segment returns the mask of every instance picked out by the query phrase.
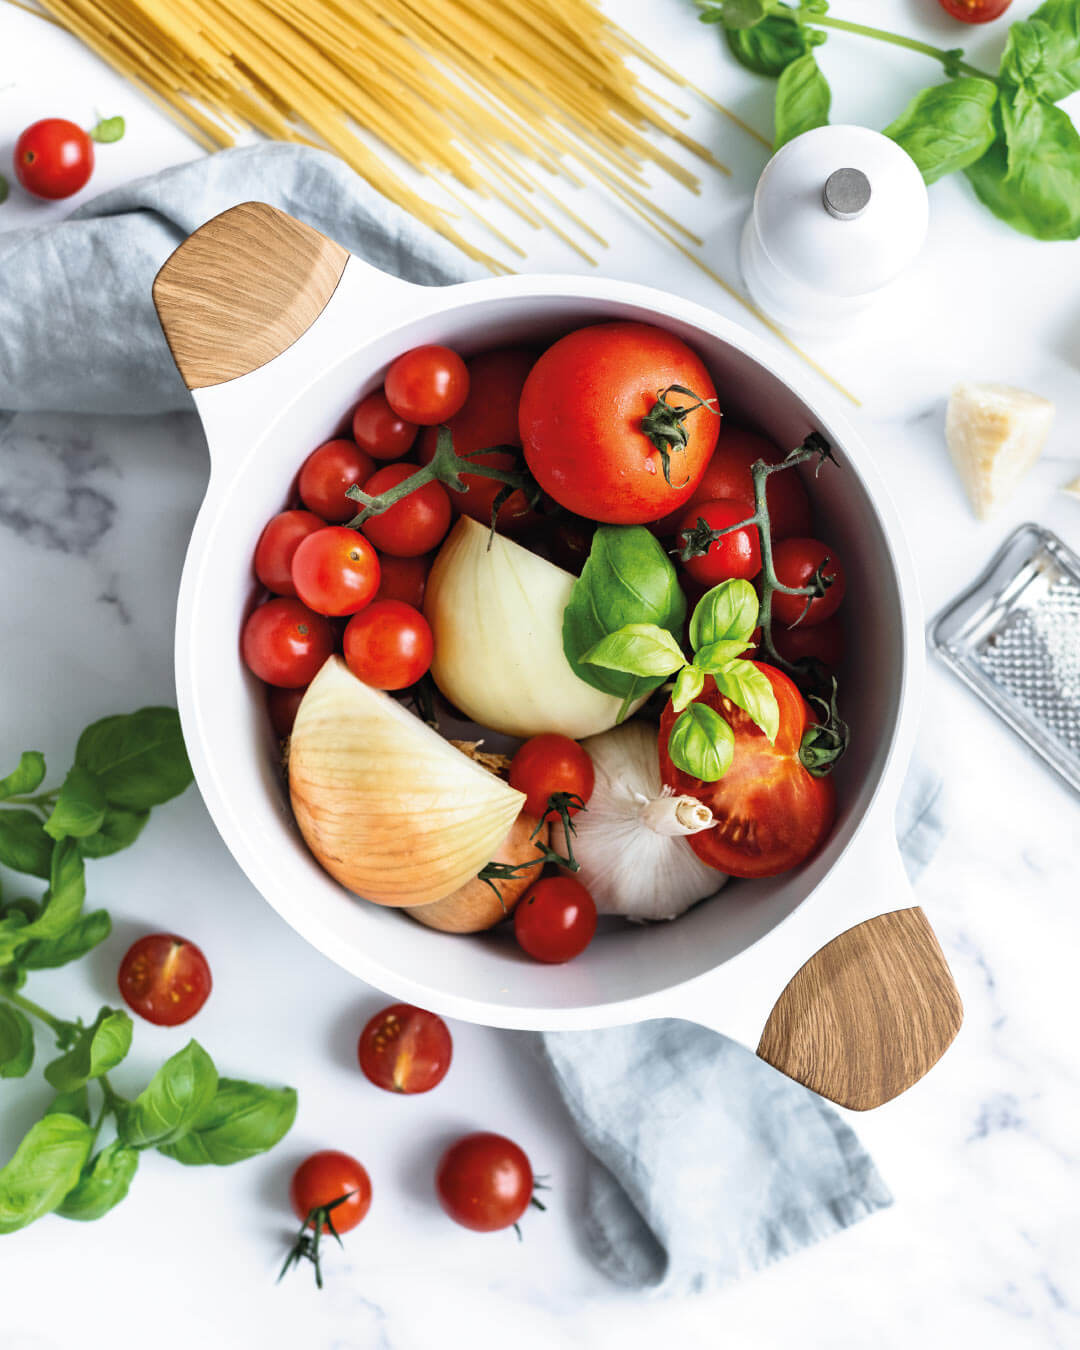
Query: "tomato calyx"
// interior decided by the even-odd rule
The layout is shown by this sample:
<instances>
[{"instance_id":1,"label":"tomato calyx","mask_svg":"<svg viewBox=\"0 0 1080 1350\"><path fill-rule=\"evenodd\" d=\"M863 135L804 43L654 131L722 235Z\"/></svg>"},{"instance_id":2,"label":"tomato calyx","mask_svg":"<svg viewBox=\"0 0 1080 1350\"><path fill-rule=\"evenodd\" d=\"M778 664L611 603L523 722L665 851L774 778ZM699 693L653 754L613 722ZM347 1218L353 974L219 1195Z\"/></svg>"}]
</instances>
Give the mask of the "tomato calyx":
<instances>
[{"instance_id":1,"label":"tomato calyx","mask_svg":"<svg viewBox=\"0 0 1080 1350\"><path fill-rule=\"evenodd\" d=\"M478 879L484 882L493 890L505 912L505 905L495 881L519 879L530 868L551 863L576 874L581 868L573 853L572 838L577 832L571 816L575 813L589 808L579 794L566 792L555 792L550 795L545 809L530 839L535 841L549 819L556 814L563 824L566 850L565 856L545 844L536 843L537 857L518 864L490 861L478 872Z\"/></svg>"},{"instance_id":2,"label":"tomato calyx","mask_svg":"<svg viewBox=\"0 0 1080 1350\"><path fill-rule=\"evenodd\" d=\"M547 1212L547 1206L538 1198L537 1191L549 1191L553 1189L547 1184L549 1175L545 1174L541 1176L534 1176L532 1194L529 1201L529 1206L545 1213ZM512 1226L519 1242L524 1241L519 1219Z\"/></svg>"},{"instance_id":3,"label":"tomato calyx","mask_svg":"<svg viewBox=\"0 0 1080 1350\"><path fill-rule=\"evenodd\" d=\"M641 422L641 430L660 454L665 481L669 487L684 487L688 479L678 486L671 482L671 451L685 451L689 441L689 434L685 424L689 414L703 408L714 416L720 417L719 408L711 406L717 402L715 398L703 399L692 390L682 385L671 384L657 392L657 400ZM674 392L696 400L691 405L674 405L668 402L668 395Z\"/></svg>"},{"instance_id":4,"label":"tomato calyx","mask_svg":"<svg viewBox=\"0 0 1080 1350\"><path fill-rule=\"evenodd\" d=\"M320 1247L320 1240L325 1228L342 1249L343 1242L334 1225L332 1211L344 1204L352 1197L354 1191L348 1191L326 1204L313 1207L308 1213L302 1223L296 1239L286 1258L278 1277L278 1283L292 1267L298 1265L304 1260L310 1261L314 1267L317 1288L323 1289Z\"/></svg>"},{"instance_id":5,"label":"tomato calyx","mask_svg":"<svg viewBox=\"0 0 1080 1350\"><path fill-rule=\"evenodd\" d=\"M846 750L849 742L849 727L839 714L837 703L837 680L832 676L828 698L809 693L808 701L822 710L823 720L810 725L804 735L798 752L799 760L812 776L820 778L830 773L836 762Z\"/></svg>"}]
</instances>

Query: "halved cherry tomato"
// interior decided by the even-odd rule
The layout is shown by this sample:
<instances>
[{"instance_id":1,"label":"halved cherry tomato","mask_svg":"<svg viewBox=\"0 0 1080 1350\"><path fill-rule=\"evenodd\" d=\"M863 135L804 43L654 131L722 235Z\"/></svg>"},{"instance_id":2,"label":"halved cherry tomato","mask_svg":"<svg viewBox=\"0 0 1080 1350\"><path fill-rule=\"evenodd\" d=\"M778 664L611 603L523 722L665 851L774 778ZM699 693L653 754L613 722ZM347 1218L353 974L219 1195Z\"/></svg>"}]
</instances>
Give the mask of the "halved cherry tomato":
<instances>
[{"instance_id":1,"label":"halved cherry tomato","mask_svg":"<svg viewBox=\"0 0 1080 1350\"><path fill-rule=\"evenodd\" d=\"M354 411L352 423L353 436L358 446L376 460L396 460L409 451L416 437L418 426L401 418L390 406L382 389L369 395L359 403Z\"/></svg>"},{"instance_id":2,"label":"halved cherry tomato","mask_svg":"<svg viewBox=\"0 0 1080 1350\"><path fill-rule=\"evenodd\" d=\"M259 581L269 590L279 595L293 596L297 594L291 573L292 559L299 544L310 535L324 528L325 522L311 512L300 510L287 510L273 517L265 527L259 539L254 556L254 569Z\"/></svg>"},{"instance_id":3,"label":"halved cherry tomato","mask_svg":"<svg viewBox=\"0 0 1080 1350\"><path fill-rule=\"evenodd\" d=\"M752 580L761 571L761 556L758 530L755 524L722 536L708 545L707 552L687 559L682 565L686 572L701 585L710 588L728 579ZM721 530L747 519L747 506L730 500L703 501L685 512L675 543L680 549L701 520L711 530Z\"/></svg>"},{"instance_id":4,"label":"halved cherry tomato","mask_svg":"<svg viewBox=\"0 0 1080 1350\"><path fill-rule=\"evenodd\" d=\"M770 680L779 708L779 731L773 744L749 716L717 691L713 678L706 677L705 688L698 700L717 711L730 724L735 738L733 758L725 775L716 782L704 782L674 767L667 747L676 714L669 701L661 717L659 748L662 781L676 793L692 795L713 811L717 825L688 837L686 841L702 861L730 875L750 878L777 875L802 863L816 852L830 832L835 815L835 792L831 777L813 777L798 758L804 735L814 720L810 709L794 683L778 669L758 662L752 663Z\"/></svg>"},{"instance_id":5,"label":"halved cherry tomato","mask_svg":"<svg viewBox=\"0 0 1080 1350\"><path fill-rule=\"evenodd\" d=\"M296 715L306 690L306 686L295 688L283 688L267 685L266 690L267 708L272 727L279 738L284 739L291 734Z\"/></svg>"},{"instance_id":6,"label":"halved cherry tomato","mask_svg":"<svg viewBox=\"0 0 1080 1350\"><path fill-rule=\"evenodd\" d=\"M363 535L345 526L327 526L302 540L295 551L292 563L292 575L298 596L310 608L324 615L343 616L357 613L371 602L379 585L380 565L374 549Z\"/></svg>"},{"instance_id":7,"label":"halved cherry tomato","mask_svg":"<svg viewBox=\"0 0 1080 1350\"><path fill-rule=\"evenodd\" d=\"M34 123L23 131L16 142L14 153L14 170L19 183L32 195L51 200L65 198L80 190L90 179L94 165L93 143L89 134L75 123L61 118L47 118Z\"/></svg>"},{"instance_id":8,"label":"halved cherry tomato","mask_svg":"<svg viewBox=\"0 0 1080 1350\"><path fill-rule=\"evenodd\" d=\"M344 494L353 485L364 487L376 469L373 458L351 441L339 438L325 443L312 451L300 469L297 486L304 505L327 522L341 524L351 519L361 508Z\"/></svg>"},{"instance_id":9,"label":"halved cherry tomato","mask_svg":"<svg viewBox=\"0 0 1080 1350\"><path fill-rule=\"evenodd\" d=\"M457 1223L474 1231L489 1232L501 1230L516 1224L533 1199L534 1177L528 1157L520 1147L506 1137L488 1132L478 1132L462 1137L444 1153L437 1167L435 1178L437 1194L444 1211Z\"/></svg>"},{"instance_id":10,"label":"halved cherry tomato","mask_svg":"<svg viewBox=\"0 0 1080 1350\"><path fill-rule=\"evenodd\" d=\"M596 930L597 914L595 903L587 889L580 882L568 877L549 877L536 882L520 901L514 912L515 936L521 948L536 960L553 964L565 963L579 955L589 944Z\"/></svg>"},{"instance_id":11,"label":"halved cherry tomato","mask_svg":"<svg viewBox=\"0 0 1080 1350\"><path fill-rule=\"evenodd\" d=\"M979 24L991 21L1001 16L1009 7L1011 0L938 0L943 9L952 17L969 24Z\"/></svg>"},{"instance_id":12,"label":"halved cherry tomato","mask_svg":"<svg viewBox=\"0 0 1080 1350\"><path fill-rule=\"evenodd\" d=\"M809 658L819 661L831 674L842 664L845 648L844 631L840 617L835 615L810 628L801 623L793 628L786 628L778 623L773 625L772 638L779 655L788 661L794 663Z\"/></svg>"},{"instance_id":13,"label":"halved cherry tomato","mask_svg":"<svg viewBox=\"0 0 1080 1350\"><path fill-rule=\"evenodd\" d=\"M782 540L774 546L773 559L777 579L786 586L807 587L820 567L823 577L832 581L823 596L813 598L807 607L807 597L774 592L772 604L773 616L778 623L787 626L813 627L832 616L840 606L846 591L846 579L842 563L824 543L809 538L795 537Z\"/></svg>"},{"instance_id":14,"label":"halved cherry tomato","mask_svg":"<svg viewBox=\"0 0 1080 1350\"><path fill-rule=\"evenodd\" d=\"M361 527L367 537L380 552L399 557L413 557L429 552L439 544L449 528L451 513L449 496L445 487L439 482L430 482L408 494L385 511L368 519ZM419 465L399 462L387 465L375 473L364 485L364 491L375 496L399 485L416 472Z\"/></svg>"},{"instance_id":15,"label":"halved cherry tomato","mask_svg":"<svg viewBox=\"0 0 1080 1350\"><path fill-rule=\"evenodd\" d=\"M469 373L462 358L449 348L438 345L426 345L414 349L397 358L388 369L384 385L387 402L398 416L410 422L426 426L448 421L463 407L469 392Z\"/></svg>"},{"instance_id":16,"label":"halved cherry tomato","mask_svg":"<svg viewBox=\"0 0 1080 1350\"><path fill-rule=\"evenodd\" d=\"M344 635L344 657L349 668L356 677L377 689L396 690L415 684L429 668L433 657L433 635L424 616L407 604L392 599L374 602L350 620Z\"/></svg>"},{"instance_id":17,"label":"halved cherry tomato","mask_svg":"<svg viewBox=\"0 0 1080 1350\"><path fill-rule=\"evenodd\" d=\"M371 1018L362 1031L358 1045L359 1064L366 1077L379 1088L402 1094L416 1094L430 1091L442 1081L449 1069L452 1056L452 1039L446 1023L435 1014L408 1004L398 1003L385 1008Z\"/></svg>"},{"instance_id":18,"label":"halved cherry tomato","mask_svg":"<svg viewBox=\"0 0 1080 1350\"><path fill-rule=\"evenodd\" d=\"M266 683L287 688L293 688L308 685L334 650L334 635L328 620L305 606L297 598L274 598L252 611L244 625L241 643L243 659L255 675Z\"/></svg>"},{"instance_id":19,"label":"halved cherry tomato","mask_svg":"<svg viewBox=\"0 0 1080 1350\"><path fill-rule=\"evenodd\" d=\"M211 992L212 978L208 962L199 947L183 938L169 934L154 934L138 939L125 954L118 971L118 984L121 995L132 1010L155 1025L175 1026L187 1021L201 1009Z\"/></svg>"},{"instance_id":20,"label":"halved cherry tomato","mask_svg":"<svg viewBox=\"0 0 1080 1350\"><path fill-rule=\"evenodd\" d=\"M526 794L525 812L538 819L546 814L550 820L559 818L559 812L547 812L549 799L556 793L571 794L587 804L595 784L594 766L587 752L573 739L557 733L544 733L527 740L515 754L510 764L509 781L511 786ZM568 803L569 814L575 814L582 808Z\"/></svg>"},{"instance_id":21,"label":"halved cherry tomato","mask_svg":"<svg viewBox=\"0 0 1080 1350\"><path fill-rule=\"evenodd\" d=\"M357 1160L346 1153L334 1150L323 1150L310 1156L295 1170L290 1185L290 1198L293 1209L299 1219L313 1228L323 1219L322 1232L329 1232L326 1217L331 1221L336 1232L343 1234L355 1228L365 1217L371 1205L372 1187L367 1171ZM349 1197L326 1214L318 1213L343 1196Z\"/></svg>"},{"instance_id":22,"label":"halved cherry tomato","mask_svg":"<svg viewBox=\"0 0 1080 1350\"><path fill-rule=\"evenodd\" d=\"M421 610L428 575L432 560L429 554L406 558L400 558L384 554L379 556L380 570L380 580L375 600L389 599L400 601Z\"/></svg>"}]
</instances>

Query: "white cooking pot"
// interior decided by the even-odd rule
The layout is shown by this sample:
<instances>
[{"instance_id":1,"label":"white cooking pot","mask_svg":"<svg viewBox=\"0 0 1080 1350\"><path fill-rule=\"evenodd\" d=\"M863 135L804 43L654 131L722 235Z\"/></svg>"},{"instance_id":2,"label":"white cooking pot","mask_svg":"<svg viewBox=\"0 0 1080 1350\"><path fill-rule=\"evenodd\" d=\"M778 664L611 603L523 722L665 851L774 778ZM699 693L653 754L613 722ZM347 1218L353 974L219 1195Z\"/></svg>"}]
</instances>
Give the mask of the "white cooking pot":
<instances>
[{"instance_id":1,"label":"white cooking pot","mask_svg":"<svg viewBox=\"0 0 1080 1350\"><path fill-rule=\"evenodd\" d=\"M961 1007L948 967L906 880L894 835L894 809L912 745L923 673L923 638L915 578L897 519L867 448L836 411L803 391L803 376L782 353L697 304L646 287L601 278L514 276L438 288L413 285L384 274L284 214L255 202L232 209L195 232L170 258L155 281L154 296L166 336L203 421L212 458L209 488L192 536L180 590L175 646L179 710L197 782L221 836L255 886L296 931L335 962L389 994L454 1017L510 1028L585 1029L665 1016L687 1018L737 1037L785 1072L844 1105L864 1109L896 1096L932 1066L960 1027ZM853 744L836 773L840 813L828 844L809 864L780 878L732 885L675 922L606 933L572 964L555 968L529 961L506 936L460 937L425 928L400 912L355 899L329 877L309 853L292 820L258 683L241 665L237 639L254 594L251 560L263 524L284 505L298 467L311 448L340 431L357 400L380 385L391 359L422 342L446 343L466 355L502 343L545 339L586 323L619 318L659 324L683 337L710 366L725 413L754 424L776 444L791 448L816 429L833 445L839 464L823 471L813 488L825 535L846 561L853 642L842 691Z\"/></svg>"}]
</instances>

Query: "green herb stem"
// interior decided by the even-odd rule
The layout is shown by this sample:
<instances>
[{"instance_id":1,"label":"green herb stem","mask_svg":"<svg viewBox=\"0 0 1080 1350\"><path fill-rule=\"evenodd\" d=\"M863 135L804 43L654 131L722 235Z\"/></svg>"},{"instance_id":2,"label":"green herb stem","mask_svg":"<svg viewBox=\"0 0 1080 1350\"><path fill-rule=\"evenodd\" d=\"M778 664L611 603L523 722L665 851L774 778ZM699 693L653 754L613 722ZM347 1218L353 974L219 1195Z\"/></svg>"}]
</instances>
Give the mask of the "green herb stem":
<instances>
[{"instance_id":1,"label":"green herb stem","mask_svg":"<svg viewBox=\"0 0 1080 1350\"><path fill-rule=\"evenodd\" d=\"M117 1093L113 1088L106 1074L101 1074L98 1080L104 1094L103 1113L117 1113L119 1109L128 1104L128 1099Z\"/></svg>"},{"instance_id":2,"label":"green herb stem","mask_svg":"<svg viewBox=\"0 0 1080 1350\"><path fill-rule=\"evenodd\" d=\"M77 1024L56 1017L36 1003L14 990L0 986L0 996L4 999L24 1012L40 1021L52 1031L60 1044L69 1043L77 1037L80 1029Z\"/></svg>"},{"instance_id":3,"label":"green herb stem","mask_svg":"<svg viewBox=\"0 0 1080 1350\"><path fill-rule=\"evenodd\" d=\"M810 14L806 21L810 26L825 27L873 39L920 53L940 62L949 74L960 73L996 82L996 77L968 64L960 59L958 50L945 50L915 39L870 26L836 18L828 15Z\"/></svg>"}]
</instances>

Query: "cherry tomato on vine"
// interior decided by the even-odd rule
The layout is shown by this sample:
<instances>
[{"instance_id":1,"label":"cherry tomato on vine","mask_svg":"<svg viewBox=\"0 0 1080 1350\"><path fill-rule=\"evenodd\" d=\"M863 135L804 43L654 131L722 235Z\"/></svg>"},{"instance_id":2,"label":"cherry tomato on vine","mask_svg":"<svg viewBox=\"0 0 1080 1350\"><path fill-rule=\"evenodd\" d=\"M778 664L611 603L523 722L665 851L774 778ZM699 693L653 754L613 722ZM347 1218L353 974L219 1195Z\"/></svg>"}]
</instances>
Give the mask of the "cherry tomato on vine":
<instances>
[{"instance_id":1,"label":"cherry tomato on vine","mask_svg":"<svg viewBox=\"0 0 1080 1350\"><path fill-rule=\"evenodd\" d=\"M287 510L273 517L264 528L255 550L254 569L258 580L268 589L278 595L293 596L297 594L291 571L292 559L299 544L310 535L324 528L325 522L311 512L300 510Z\"/></svg>"},{"instance_id":2,"label":"cherry tomato on vine","mask_svg":"<svg viewBox=\"0 0 1080 1350\"><path fill-rule=\"evenodd\" d=\"M593 937L597 923L597 910L591 895L581 883L569 877L549 877L536 882L520 901L514 912L515 937L524 951L536 960L553 964L565 963L583 952Z\"/></svg>"},{"instance_id":3,"label":"cherry tomato on vine","mask_svg":"<svg viewBox=\"0 0 1080 1350\"><path fill-rule=\"evenodd\" d=\"M267 685L266 690L267 709L271 724L277 736L281 739L288 737L291 733L297 712L306 690L306 686L294 688L283 688Z\"/></svg>"},{"instance_id":4,"label":"cherry tomato on vine","mask_svg":"<svg viewBox=\"0 0 1080 1350\"><path fill-rule=\"evenodd\" d=\"M399 558L386 554L379 556L380 570L380 580L375 600L391 599L400 601L421 610L428 575L432 560L428 554L407 558Z\"/></svg>"},{"instance_id":5,"label":"cherry tomato on vine","mask_svg":"<svg viewBox=\"0 0 1080 1350\"><path fill-rule=\"evenodd\" d=\"M832 580L824 595L813 599L807 608L807 597L775 591L772 602L773 616L777 623L787 626L813 627L835 614L843 599L846 589L846 579L842 563L824 543L809 538L795 537L782 540L773 546L773 561L777 578L782 584L793 587L803 587L810 584L816 572L820 567L823 577Z\"/></svg>"},{"instance_id":6,"label":"cherry tomato on vine","mask_svg":"<svg viewBox=\"0 0 1080 1350\"><path fill-rule=\"evenodd\" d=\"M125 954L118 971L118 988L124 1000L133 1011L155 1025L176 1026L191 1019L204 1005L211 992L212 978L208 962L199 947L183 938L169 934L152 934L138 939Z\"/></svg>"},{"instance_id":7,"label":"cherry tomato on vine","mask_svg":"<svg viewBox=\"0 0 1080 1350\"><path fill-rule=\"evenodd\" d=\"M435 1014L408 1004L398 1003L385 1008L370 1019L363 1029L358 1044L358 1060L363 1073L375 1085L388 1091L404 1094L417 1094L429 1091L442 1081L449 1069L452 1056L452 1039L446 1023Z\"/></svg>"},{"instance_id":8,"label":"cherry tomato on vine","mask_svg":"<svg viewBox=\"0 0 1080 1350\"><path fill-rule=\"evenodd\" d=\"M352 519L359 509L359 505L344 495L353 484L364 488L375 470L375 461L352 441L338 438L327 442L313 450L300 469L297 486L301 498L307 508L329 523L340 524Z\"/></svg>"},{"instance_id":9,"label":"cherry tomato on vine","mask_svg":"<svg viewBox=\"0 0 1080 1350\"><path fill-rule=\"evenodd\" d=\"M294 1212L302 1222L313 1228L320 1224L322 1233L330 1232L326 1219L330 1219L337 1234L343 1234L355 1228L367 1214L372 1200L372 1187L367 1171L356 1159L341 1151L323 1150L310 1155L296 1170L290 1183L290 1199ZM327 1213L318 1213L343 1196L349 1197Z\"/></svg>"},{"instance_id":10,"label":"cherry tomato on vine","mask_svg":"<svg viewBox=\"0 0 1080 1350\"><path fill-rule=\"evenodd\" d=\"M401 418L389 405L384 391L380 390L369 395L359 403L353 413L352 430L357 445L376 460L395 460L409 451L416 437L418 426Z\"/></svg>"},{"instance_id":11,"label":"cherry tomato on vine","mask_svg":"<svg viewBox=\"0 0 1080 1350\"><path fill-rule=\"evenodd\" d=\"M979 24L991 21L1001 16L1009 7L1011 0L938 0L942 8L952 17L968 24Z\"/></svg>"},{"instance_id":12,"label":"cherry tomato on vine","mask_svg":"<svg viewBox=\"0 0 1080 1350\"><path fill-rule=\"evenodd\" d=\"M23 131L16 143L14 153L14 170L19 183L32 195L51 200L65 198L80 190L90 179L94 165L93 143L89 134L73 122L59 118L47 118L34 123Z\"/></svg>"},{"instance_id":13,"label":"cherry tomato on vine","mask_svg":"<svg viewBox=\"0 0 1080 1350\"><path fill-rule=\"evenodd\" d=\"M794 663L809 657L820 662L829 673L834 672L842 663L845 649L844 630L839 616L835 615L818 624L808 627L803 623L789 629L778 623L773 625L772 638L779 655L788 661Z\"/></svg>"},{"instance_id":14,"label":"cherry tomato on vine","mask_svg":"<svg viewBox=\"0 0 1080 1350\"><path fill-rule=\"evenodd\" d=\"M707 552L687 559L681 563L687 574L701 585L710 588L728 579L752 580L761 571L761 556L758 530L755 524L722 536L708 545ZM696 530L701 519L710 530L721 530L747 519L748 509L745 504L727 500L704 501L690 508L683 517L675 542L680 549L688 540L688 535Z\"/></svg>"},{"instance_id":15,"label":"cherry tomato on vine","mask_svg":"<svg viewBox=\"0 0 1080 1350\"><path fill-rule=\"evenodd\" d=\"M520 1147L506 1137L491 1132L478 1132L464 1136L447 1149L436 1168L435 1181L439 1201L448 1216L462 1226L478 1232L498 1231L515 1225L533 1201L534 1177L528 1157Z\"/></svg>"},{"instance_id":16,"label":"cherry tomato on vine","mask_svg":"<svg viewBox=\"0 0 1080 1350\"><path fill-rule=\"evenodd\" d=\"M384 386L386 399L390 407L399 417L422 426L429 426L448 421L463 407L469 392L469 373L462 358L449 348L438 345L426 345L414 349L397 358L388 369Z\"/></svg>"},{"instance_id":17,"label":"cherry tomato on vine","mask_svg":"<svg viewBox=\"0 0 1080 1350\"><path fill-rule=\"evenodd\" d=\"M356 677L379 690L398 690L415 684L430 667L433 654L433 635L424 616L407 604L392 599L374 602L350 620L344 635L344 657L349 668Z\"/></svg>"},{"instance_id":18,"label":"cherry tomato on vine","mask_svg":"<svg viewBox=\"0 0 1080 1350\"><path fill-rule=\"evenodd\" d=\"M441 483L432 481L409 493L380 514L370 517L361 527L365 535L380 552L399 557L413 557L432 551L441 541L450 526L451 510L448 491ZM387 465L375 473L364 486L365 491L374 497L398 486L416 472L419 465L399 462Z\"/></svg>"},{"instance_id":19,"label":"cherry tomato on vine","mask_svg":"<svg viewBox=\"0 0 1080 1350\"><path fill-rule=\"evenodd\" d=\"M509 771L509 784L526 795L525 813L537 818L544 817L550 797L558 793L571 794L587 804L595 784L594 766L587 752L573 739L557 733L544 733L527 740L513 756ZM576 814L582 807L568 804L569 814ZM559 819L559 812L547 812L547 819Z\"/></svg>"},{"instance_id":20,"label":"cherry tomato on vine","mask_svg":"<svg viewBox=\"0 0 1080 1350\"><path fill-rule=\"evenodd\" d=\"M293 555L292 574L298 597L311 609L328 616L354 615L372 601L378 587L380 576L379 560L372 545L358 532L345 526L327 526L301 540Z\"/></svg>"},{"instance_id":21,"label":"cherry tomato on vine","mask_svg":"<svg viewBox=\"0 0 1080 1350\"><path fill-rule=\"evenodd\" d=\"M241 643L243 659L252 672L266 683L286 688L305 686L311 681L334 650L334 635L328 620L310 609L297 599L281 597L271 600L252 611L244 625Z\"/></svg>"}]
</instances>

